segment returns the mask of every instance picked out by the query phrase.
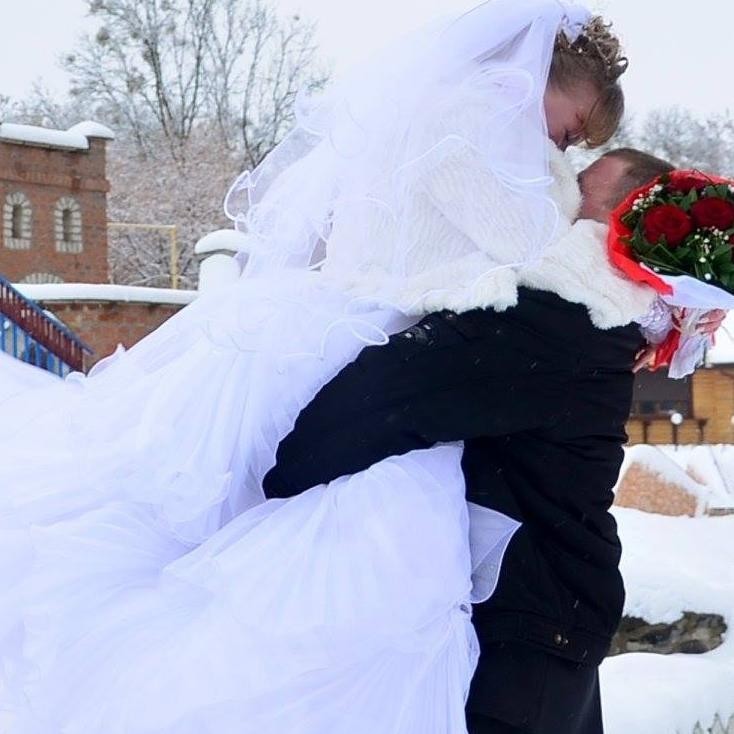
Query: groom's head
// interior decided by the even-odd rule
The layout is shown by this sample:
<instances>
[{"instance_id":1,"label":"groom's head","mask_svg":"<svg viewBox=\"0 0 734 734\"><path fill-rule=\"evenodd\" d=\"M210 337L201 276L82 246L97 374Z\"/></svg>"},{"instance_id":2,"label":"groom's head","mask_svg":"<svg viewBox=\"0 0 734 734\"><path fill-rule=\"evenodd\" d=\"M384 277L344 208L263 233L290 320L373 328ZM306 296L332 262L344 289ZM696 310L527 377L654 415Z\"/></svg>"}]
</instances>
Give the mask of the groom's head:
<instances>
[{"instance_id":1,"label":"groom's head","mask_svg":"<svg viewBox=\"0 0 734 734\"><path fill-rule=\"evenodd\" d=\"M578 175L583 199L579 218L584 219L591 219L607 224L612 211L633 191L643 186L664 174L673 171L675 167L666 161L641 151L630 148L621 148L605 154Z\"/></svg>"}]
</instances>

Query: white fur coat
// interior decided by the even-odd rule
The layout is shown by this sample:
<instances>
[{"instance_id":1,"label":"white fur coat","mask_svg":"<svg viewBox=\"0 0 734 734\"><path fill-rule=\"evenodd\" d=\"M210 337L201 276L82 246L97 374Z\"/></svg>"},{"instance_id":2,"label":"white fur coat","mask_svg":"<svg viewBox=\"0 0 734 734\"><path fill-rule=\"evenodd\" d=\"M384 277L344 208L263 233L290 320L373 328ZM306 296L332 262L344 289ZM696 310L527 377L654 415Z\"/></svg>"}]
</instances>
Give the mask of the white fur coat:
<instances>
[{"instance_id":1,"label":"white fur coat","mask_svg":"<svg viewBox=\"0 0 734 734\"><path fill-rule=\"evenodd\" d=\"M476 153L466 147L453 152L432 172L410 202L408 230L414 243L405 276L398 278L389 275L396 254L391 244L400 237L392 217L378 208L368 211L363 224L369 234L369 247L354 244L341 234L340 222L335 222L323 271L357 296L376 296L413 316L448 308L457 312L489 307L502 310L517 304L519 286L555 292L566 300L586 305L596 327L609 328L638 320L650 309L655 297L651 289L627 281L608 261L605 245L606 227L593 222L576 220L581 200L576 174L564 155L550 144L551 173L554 179L550 192L560 214L554 242L538 258L527 257L528 243L532 237L527 224L518 214L523 208L511 206L509 190L477 162Z\"/></svg>"}]
</instances>

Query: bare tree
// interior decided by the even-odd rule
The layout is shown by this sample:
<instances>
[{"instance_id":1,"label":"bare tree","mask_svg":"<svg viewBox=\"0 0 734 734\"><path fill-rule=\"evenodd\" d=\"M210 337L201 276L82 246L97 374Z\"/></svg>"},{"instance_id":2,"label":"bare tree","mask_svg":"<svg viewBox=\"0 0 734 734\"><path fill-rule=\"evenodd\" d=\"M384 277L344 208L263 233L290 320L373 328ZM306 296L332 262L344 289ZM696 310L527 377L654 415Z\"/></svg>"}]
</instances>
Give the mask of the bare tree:
<instances>
[{"instance_id":1,"label":"bare tree","mask_svg":"<svg viewBox=\"0 0 734 734\"><path fill-rule=\"evenodd\" d=\"M697 116L687 109L675 107L652 111L644 120L637 135L637 145L647 151L669 160L679 167L695 168L714 173L725 175L734 173L734 120L729 113L722 113L703 118Z\"/></svg>"},{"instance_id":2,"label":"bare tree","mask_svg":"<svg viewBox=\"0 0 734 734\"><path fill-rule=\"evenodd\" d=\"M293 120L293 100L298 89L322 84L326 75L315 70L314 26L295 16L284 21L262 0L87 0L90 14L100 21L96 34L84 36L78 49L63 62L72 79L72 93L95 101L103 111L103 118L118 129L127 129L142 153L151 154L153 141L165 141L175 161L186 157L186 145L197 125L215 123L218 134L230 150L240 152L243 164L256 165L281 137Z\"/></svg>"},{"instance_id":3,"label":"bare tree","mask_svg":"<svg viewBox=\"0 0 734 734\"><path fill-rule=\"evenodd\" d=\"M255 167L280 140L294 121L293 105L298 89L321 87L327 76L317 68L313 25L296 16L281 18L265 0L87 0L90 15L98 21L96 31L81 38L77 49L63 60L71 79L71 108L82 106L115 130L118 138L109 150L110 216L113 221L177 226L181 255L177 264L183 286L196 286L198 268L192 247L203 234L228 224L222 213L222 200L229 184L242 169ZM170 284L170 265L167 239L153 231L114 229L110 237L110 268L113 282L163 286ZM66 125L65 107L38 90L25 109L25 116L40 124Z\"/></svg>"},{"instance_id":4,"label":"bare tree","mask_svg":"<svg viewBox=\"0 0 734 734\"><path fill-rule=\"evenodd\" d=\"M727 112L702 117L685 108L672 107L653 110L640 120L629 119L625 121L616 135L604 146L593 151L577 150L572 153L575 163L581 168L609 150L618 147L634 147L671 161L675 166L683 168L694 168L723 175L734 175L734 117Z\"/></svg>"},{"instance_id":5,"label":"bare tree","mask_svg":"<svg viewBox=\"0 0 734 734\"><path fill-rule=\"evenodd\" d=\"M177 266L181 287L195 288L198 281L198 265L194 252L194 245L204 234L230 225L223 213L222 201L228 186L240 171L239 156L228 149L216 132L198 126L187 141L187 153L184 160L175 160L164 145L152 155L142 155L131 140L122 139L109 146L108 172L112 185L109 200L109 217L111 221L151 225L172 225L176 226L179 251ZM171 267L168 236L166 232L116 228L110 231L110 273L112 282L163 287L169 287L171 280Z\"/></svg>"}]
</instances>

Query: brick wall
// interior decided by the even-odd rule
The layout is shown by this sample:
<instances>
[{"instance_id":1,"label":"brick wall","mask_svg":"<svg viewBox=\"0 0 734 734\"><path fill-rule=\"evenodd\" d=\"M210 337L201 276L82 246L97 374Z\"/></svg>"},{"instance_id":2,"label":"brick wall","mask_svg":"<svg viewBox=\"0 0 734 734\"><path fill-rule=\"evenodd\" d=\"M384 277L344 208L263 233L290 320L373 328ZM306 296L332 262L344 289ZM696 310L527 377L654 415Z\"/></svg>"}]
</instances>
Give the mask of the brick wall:
<instances>
[{"instance_id":1,"label":"brick wall","mask_svg":"<svg viewBox=\"0 0 734 734\"><path fill-rule=\"evenodd\" d=\"M694 412L697 417L709 419L706 426L706 443L719 444L734 443L734 428L731 422L734 412L734 369L718 368L698 370L693 381L693 406Z\"/></svg>"},{"instance_id":2,"label":"brick wall","mask_svg":"<svg viewBox=\"0 0 734 734\"><path fill-rule=\"evenodd\" d=\"M734 415L734 366L731 367L715 367L708 369L700 369L692 376L692 399L693 417L684 421L678 430L678 444L727 444L734 443L734 427L731 422ZM675 433L668 416L649 420L646 437L643 427L643 419L633 418L628 423L627 429L631 445L647 443L654 445L675 443ZM702 434L699 423L702 419L706 421Z\"/></svg>"},{"instance_id":3,"label":"brick wall","mask_svg":"<svg viewBox=\"0 0 734 734\"><path fill-rule=\"evenodd\" d=\"M32 213L32 233L30 249L10 249L0 226L0 272L12 281L21 281L35 273L44 273L55 276L66 282L108 282L107 206L106 197L110 185L106 179L106 153L105 140L91 138L89 151L70 151L30 146L0 140L0 213L4 208L7 195L21 191L30 202ZM56 205L63 197L73 197L81 208L83 252L79 253L58 252L56 248Z\"/></svg>"},{"instance_id":4,"label":"brick wall","mask_svg":"<svg viewBox=\"0 0 734 734\"><path fill-rule=\"evenodd\" d=\"M695 516L698 504L697 498L675 483L667 481L660 475L643 465L634 463L629 466L622 479L616 493L615 505L667 516Z\"/></svg>"},{"instance_id":5,"label":"brick wall","mask_svg":"<svg viewBox=\"0 0 734 734\"><path fill-rule=\"evenodd\" d=\"M88 369L101 359L113 352L120 343L129 348L180 310L181 305L133 303L108 301L102 302L85 302L52 302L42 303L43 307L52 311L70 328L96 352L91 358L87 357L85 367Z\"/></svg>"}]
</instances>

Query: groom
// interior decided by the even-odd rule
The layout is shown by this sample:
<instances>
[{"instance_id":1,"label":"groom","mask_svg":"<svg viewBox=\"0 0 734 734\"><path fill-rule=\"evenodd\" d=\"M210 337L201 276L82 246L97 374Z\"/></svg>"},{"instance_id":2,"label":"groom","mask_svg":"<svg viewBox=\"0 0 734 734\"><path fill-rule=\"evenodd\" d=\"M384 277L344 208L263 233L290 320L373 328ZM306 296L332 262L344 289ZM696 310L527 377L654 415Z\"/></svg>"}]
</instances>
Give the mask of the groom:
<instances>
[{"instance_id":1,"label":"groom","mask_svg":"<svg viewBox=\"0 0 734 734\"><path fill-rule=\"evenodd\" d=\"M602 730L598 669L622 616L624 589L618 567L621 549L614 518L608 513L620 467L633 385L633 364L643 342L636 324L604 331L594 327L584 306L567 302L554 293L521 288L518 305L503 313L483 309L460 314L445 311L427 316L418 325L391 338L386 346L367 348L316 396L300 415L293 431L279 446L277 463L264 482L267 497L288 497L341 476L356 473L385 458L445 442L464 440L463 468L469 500L515 518L522 523L507 549L495 595L473 610L482 652L466 710L471 734L599 734ZM607 154L579 176L585 201L580 216L606 222L612 209L632 190L673 169L669 164L640 152L626 149Z\"/></svg>"}]
</instances>

